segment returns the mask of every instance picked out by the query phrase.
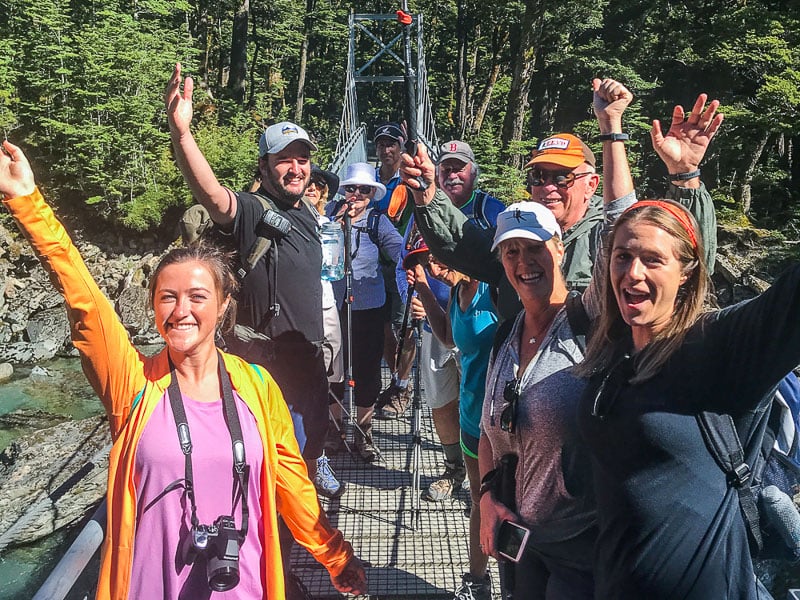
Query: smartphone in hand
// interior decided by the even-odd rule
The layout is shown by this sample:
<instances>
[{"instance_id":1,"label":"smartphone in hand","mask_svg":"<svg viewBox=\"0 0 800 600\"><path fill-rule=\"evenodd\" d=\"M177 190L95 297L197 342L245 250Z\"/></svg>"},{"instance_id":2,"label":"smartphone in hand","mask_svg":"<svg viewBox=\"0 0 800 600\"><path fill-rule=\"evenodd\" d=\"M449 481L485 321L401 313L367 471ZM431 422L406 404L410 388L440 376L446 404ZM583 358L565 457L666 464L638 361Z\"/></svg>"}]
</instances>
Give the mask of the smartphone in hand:
<instances>
[{"instance_id":1,"label":"smartphone in hand","mask_svg":"<svg viewBox=\"0 0 800 600\"><path fill-rule=\"evenodd\" d=\"M513 522L506 520L500 525L498 532L496 548L499 555L513 562L519 562L523 555L530 532L528 528Z\"/></svg>"}]
</instances>

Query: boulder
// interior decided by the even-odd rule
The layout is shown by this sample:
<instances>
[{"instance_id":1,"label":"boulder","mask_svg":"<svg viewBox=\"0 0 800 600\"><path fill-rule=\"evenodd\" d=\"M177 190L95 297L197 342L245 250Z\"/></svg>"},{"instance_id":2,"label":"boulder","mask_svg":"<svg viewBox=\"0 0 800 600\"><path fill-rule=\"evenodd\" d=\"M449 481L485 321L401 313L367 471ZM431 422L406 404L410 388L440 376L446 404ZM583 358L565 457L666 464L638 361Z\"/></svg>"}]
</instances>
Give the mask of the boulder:
<instances>
[{"instance_id":1,"label":"boulder","mask_svg":"<svg viewBox=\"0 0 800 600\"><path fill-rule=\"evenodd\" d=\"M104 497L107 484L108 453L111 446L109 427L105 415L63 423L23 436L11 443L0 455L0 550L8 546L30 543L78 520Z\"/></svg>"},{"instance_id":2,"label":"boulder","mask_svg":"<svg viewBox=\"0 0 800 600\"><path fill-rule=\"evenodd\" d=\"M6 381L10 380L13 375L14 371L12 364L5 362L0 364L0 383L6 382Z\"/></svg>"}]
</instances>

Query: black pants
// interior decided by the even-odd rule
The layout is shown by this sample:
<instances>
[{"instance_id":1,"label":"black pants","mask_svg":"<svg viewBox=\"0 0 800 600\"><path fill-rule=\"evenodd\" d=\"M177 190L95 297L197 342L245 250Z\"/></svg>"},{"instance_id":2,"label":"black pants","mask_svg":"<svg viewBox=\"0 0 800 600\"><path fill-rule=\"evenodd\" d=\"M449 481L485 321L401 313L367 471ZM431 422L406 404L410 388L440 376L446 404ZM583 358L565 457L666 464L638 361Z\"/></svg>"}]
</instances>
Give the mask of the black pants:
<instances>
[{"instance_id":1,"label":"black pants","mask_svg":"<svg viewBox=\"0 0 800 600\"><path fill-rule=\"evenodd\" d=\"M328 422L328 381L322 351L300 352L283 349L278 346L273 360L265 366L280 387L286 402L294 414L295 428L299 438L297 415L302 416L302 432L305 436L305 444L301 452L305 459L316 459L322 454Z\"/></svg>"},{"instance_id":2,"label":"black pants","mask_svg":"<svg viewBox=\"0 0 800 600\"><path fill-rule=\"evenodd\" d=\"M539 543L534 546L530 546L519 563L500 562L501 587L504 600L591 600L594 596L594 581L591 569L592 551L597 534L596 527L592 527L574 538L560 542L548 543ZM513 590L507 590L508 570L512 564L514 585Z\"/></svg>"},{"instance_id":3,"label":"black pants","mask_svg":"<svg viewBox=\"0 0 800 600\"><path fill-rule=\"evenodd\" d=\"M381 388L381 363L384 339L384 318L383 307L378 308L352 311L352 371L355 384L354 391L354 402L356 406L364 408L370 407L375 403ZM346 306L340 312L340 321L342 325L343 348L345 353L348 341L348 334L346 324ZM342 384L334 384L334 389L341 398Z\"/></svg>"}]
</instances>

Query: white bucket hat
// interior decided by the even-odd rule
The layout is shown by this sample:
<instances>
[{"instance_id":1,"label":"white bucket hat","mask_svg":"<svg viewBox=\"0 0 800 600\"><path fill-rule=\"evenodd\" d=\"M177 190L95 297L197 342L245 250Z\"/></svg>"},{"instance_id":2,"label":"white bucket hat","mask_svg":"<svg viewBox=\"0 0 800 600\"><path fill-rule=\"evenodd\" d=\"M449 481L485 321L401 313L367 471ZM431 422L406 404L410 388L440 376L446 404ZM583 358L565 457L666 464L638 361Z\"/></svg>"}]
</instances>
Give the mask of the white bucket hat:
<instances>
[{"instance_id":1,"label":"white bucket hat","mask_svg":"<svg viewBox=\"0 0 800 600\"><path fill-rule=\"evenodd\" d=\"M353 163L348 166L342 179L338 190L338 194L345 195L345 187L351 185L367 185L375 188L374 200L378 201L384 197L386 193L386 187L375 179L375 168L366 163Z\"/></svg>"},{"instance_id":2,"label":"white bucket hat","mask_svg":"<svg viewBox=\"0 0 800 600\"><path fill-rule=\"evenodd\" d=\"M497 216L496 230L491 251L495 250L500 243L509 239L519 238L545 242L554 236L561 237L561 230L552 212L543 205L537 202L528 201L511 204Z\"/></svg>"}]
</instances>

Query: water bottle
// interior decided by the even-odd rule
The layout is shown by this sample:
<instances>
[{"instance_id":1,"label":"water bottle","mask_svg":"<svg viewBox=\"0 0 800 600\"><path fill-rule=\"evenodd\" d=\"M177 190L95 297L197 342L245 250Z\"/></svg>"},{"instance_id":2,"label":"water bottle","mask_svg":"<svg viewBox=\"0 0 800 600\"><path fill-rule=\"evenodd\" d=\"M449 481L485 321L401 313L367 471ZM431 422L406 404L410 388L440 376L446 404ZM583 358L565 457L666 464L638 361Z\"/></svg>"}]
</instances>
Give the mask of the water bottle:
<instances>
[{"instance_id":1,"label":"water bottle","mask_svg":"<svg viewBox=\"0 0 800 600\"><path fill-rule=\"evenodd\" d=\"M322 264L321 279L328 281L334 281L342 279L344 275L344 234L341 226L337 223L329 221L323 224L320 231L322 250Z\"/></svg>"}]
</instances>

